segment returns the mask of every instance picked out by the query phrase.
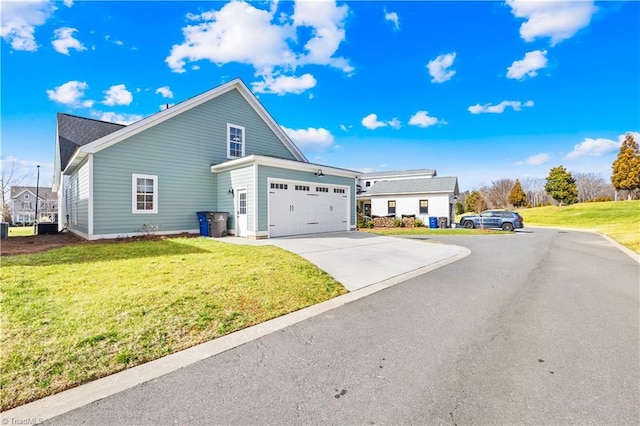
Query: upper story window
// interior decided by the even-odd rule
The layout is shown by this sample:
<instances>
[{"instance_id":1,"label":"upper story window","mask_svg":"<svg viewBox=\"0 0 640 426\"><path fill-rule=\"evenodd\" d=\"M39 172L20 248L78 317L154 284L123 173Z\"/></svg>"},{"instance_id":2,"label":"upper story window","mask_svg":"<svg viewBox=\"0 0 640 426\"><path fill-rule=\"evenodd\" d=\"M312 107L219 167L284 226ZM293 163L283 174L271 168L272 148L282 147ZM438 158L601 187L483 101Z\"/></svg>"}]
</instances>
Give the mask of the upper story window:
<instances>
[{"instance_id":1,"label":"upper story window","mask_svg":"<svg viewBox=\"0 0 640 426\"><path fill-rule=\"evenodd\" d=\"M29 194L24 193L26 194L24 194L24 199L27 200L29 199Z\"/></svg>"},{"instance_id":2,"label":"upper story window","mask_svg":"<svg viewBox=\"0 0 640 426\"><path fill-rule=\"evenodd\" d=\"M388 214L391 215L395 215L396 213L396 201L394 200L388 200Z\"/></svg>"},{"instance_id":3,"label":"upper story window","mask_svg":"<svg viewBox=\"0 0 640 426\"><path fill-rule=\"evenodd\" d=\"M366 181L365 185L366 187L370 187L371 186L371 182L370 181Z\"/></svg>"},{"instance_id":4,"label":"upper story window","mask_svg":"<svg viewBox=\"0 0 640 426\"><path fill-rule=\"evenodd\" d=\"M132 213L137 214L149 213L148 214L158 213L158 176L133 174L132 177Z\"/></svg>"},{"instance_id":5,"label":"upper story window","mask_svg":"<svg viewBox=\"0 0 640 426\"><path fill-rule=\"evenodd\" d=\"M245 129L244 127L231 124L227 124L227 154L228 158L239 158L245 156Z\"/></svg>"}]
</instances>

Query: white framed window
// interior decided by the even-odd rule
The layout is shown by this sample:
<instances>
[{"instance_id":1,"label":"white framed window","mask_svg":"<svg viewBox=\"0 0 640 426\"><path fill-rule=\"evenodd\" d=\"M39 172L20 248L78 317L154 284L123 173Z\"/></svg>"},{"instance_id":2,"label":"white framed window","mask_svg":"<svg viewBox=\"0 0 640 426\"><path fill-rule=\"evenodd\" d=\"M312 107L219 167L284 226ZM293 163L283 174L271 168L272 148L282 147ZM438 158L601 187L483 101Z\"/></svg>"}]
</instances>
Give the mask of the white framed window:
<instances>
[{"instance_id":1,"label":"white framed window","mask_svg":"<svg viewBox=\"0 0 640 426\"><path fill-rule=\"evenodd\" d=\"M227 157L231 159L244 157L245 153L245 129L244 127L231 124L227 123Z\"/></svg>"},{"instance_id":2,"label":"white framed window","mask_svg":"<svg viewBox=\"0 0 640 426\"><path fill-rule=\"evenodd\" d=\"M29 199L29 194L24 193L26 194L24 194L24 199L27 200Z\"/></svg>"},{"instance_id":3,"label":"white framed window","mask_svg":"<svg viewBox=\"0 0 640 426\"><path fill-rule=\"evenodd\" d=\"M158 177L154 175L150 175L132 174L132 214L158 214Z\"/></svg>"}]
</instances>

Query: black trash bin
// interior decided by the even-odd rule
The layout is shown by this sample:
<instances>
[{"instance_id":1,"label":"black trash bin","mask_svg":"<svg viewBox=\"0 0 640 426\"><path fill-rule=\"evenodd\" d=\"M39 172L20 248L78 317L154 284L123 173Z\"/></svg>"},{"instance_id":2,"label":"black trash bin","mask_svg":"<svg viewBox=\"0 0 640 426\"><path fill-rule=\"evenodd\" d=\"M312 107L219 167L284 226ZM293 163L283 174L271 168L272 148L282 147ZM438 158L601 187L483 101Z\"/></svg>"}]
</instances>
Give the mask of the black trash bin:
<instances>
[{"instance_id":1,"label":"black trash bin","mask_svg":"<svg viewBox=\"0 0 640 426\"><path fill-rule=\"evenodd\" d=\"M0 222L0 239L7 239L8 237L9 223L7 222Z\"/></svg>"},{"instance_id":2,"label":"black trash bin","mask_svg":"<svg viewBox=\"0 0 640 426\"><path fill-rule=\"evenodd\" d=\"M228 212L208 212L207 216L209 224L209 236L217 238L224 237L227 235L227 226Z\"/></svg>"},{"instance_id":3,"label":"black trash bin","mask_svg":"<svg viewBox=\"0 0 640 426\"><path fill-rule=\"evenodd\" d=\"M438 217L438 227L442 229L447 228L448 224L448 218L446 217Z\"/></svg>"},{"instance_id":4,"label":"black trash bin","mask_svg":"<svg viewBox=\"0 0 640 426\"><path fill-rule=\"evenodd\" d=\"M196 213L199 221L200 231L200 235L202 236L206 236L206 237L210 236L209 228L208 219L207 215L212 212L202 211Z\"/></svg>"}]
</instances>

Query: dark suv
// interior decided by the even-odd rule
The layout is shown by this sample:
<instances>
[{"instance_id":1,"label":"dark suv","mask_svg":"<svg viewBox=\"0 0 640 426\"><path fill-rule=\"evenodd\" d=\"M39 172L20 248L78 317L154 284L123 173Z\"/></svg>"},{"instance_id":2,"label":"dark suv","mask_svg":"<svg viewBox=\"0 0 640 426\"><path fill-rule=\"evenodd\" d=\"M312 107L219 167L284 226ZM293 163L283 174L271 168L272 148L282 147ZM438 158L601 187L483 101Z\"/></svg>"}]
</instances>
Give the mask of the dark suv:
<instances>
[{"instance_id":1,"label":"dark suv","mask_svg":"<svg viewBox=\"0 0 640 426\"><path fill-rule=\"evenodd\" d=\"M463 216L460 220L460 225L467 229L476 228L500 228L505 231L513 231L524 227L523 218L518 213L510 211L494 210L488 210L476 215Z\"/></svg>"}]
</instances>

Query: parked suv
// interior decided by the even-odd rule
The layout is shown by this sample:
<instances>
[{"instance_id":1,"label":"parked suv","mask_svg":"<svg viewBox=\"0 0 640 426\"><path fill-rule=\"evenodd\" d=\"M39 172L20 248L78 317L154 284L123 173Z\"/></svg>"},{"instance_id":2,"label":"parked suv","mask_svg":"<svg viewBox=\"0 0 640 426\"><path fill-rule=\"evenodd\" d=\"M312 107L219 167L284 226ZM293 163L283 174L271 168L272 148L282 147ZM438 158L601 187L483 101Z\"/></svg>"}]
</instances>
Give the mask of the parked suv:
<instances>
[{"instance_id":1,"label":"parked suv","mask_svg":"<svg viewBox=\"0 0 640 426\"><path fill-rule=\"evenodd\" d=\"M500 228L505 231L513 231L516 229L524 228L523 219L518 213L510 211L494 210L488 210L476 215L471 215L463 216L460 220L460 225L465 228Z\"/></svg>"}]
</instances>

